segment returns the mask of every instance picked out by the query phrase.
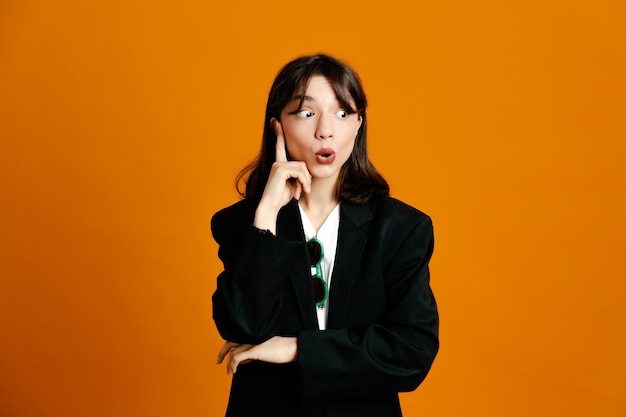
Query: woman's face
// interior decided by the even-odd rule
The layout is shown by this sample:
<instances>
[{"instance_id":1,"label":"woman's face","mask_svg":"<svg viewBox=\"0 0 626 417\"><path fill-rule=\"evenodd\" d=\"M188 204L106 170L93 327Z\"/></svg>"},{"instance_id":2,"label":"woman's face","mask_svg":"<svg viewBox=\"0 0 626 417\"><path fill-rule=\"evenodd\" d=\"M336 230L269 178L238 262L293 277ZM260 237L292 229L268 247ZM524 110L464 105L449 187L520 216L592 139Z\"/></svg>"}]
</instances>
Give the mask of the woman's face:
<instances>
[{"instance_id":1,"label":"woman's face","mask_svg":"<svg viewBox=\"0 0 626 417\"><path fill-rule=\"evenodd\" d=\"M358 114L351 108L343 108L337 99L334 89L324 76L313 76L308 83L304 99L300 107L300 96L295 97L281 112L281 122L288 152L292 160L304 161L314 180L323 179L336 180L344 163L348 160L354 147L356 136L362 120Z\"/></svg>"}]
</instances>

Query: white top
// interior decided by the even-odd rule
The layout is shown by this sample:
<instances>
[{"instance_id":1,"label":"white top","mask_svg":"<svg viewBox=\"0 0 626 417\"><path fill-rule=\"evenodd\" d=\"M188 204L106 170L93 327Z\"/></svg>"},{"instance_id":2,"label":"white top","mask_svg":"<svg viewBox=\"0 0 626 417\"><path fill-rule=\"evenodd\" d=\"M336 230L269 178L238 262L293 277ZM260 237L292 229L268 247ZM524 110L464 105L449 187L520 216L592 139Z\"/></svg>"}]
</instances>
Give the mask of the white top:
<instances>
[{"instance_id":1,"label":"white top","mask_svg":"<svg viewBox=\"0 0 626 417\"><path fill-rule=\"evenodd\" d=\"M334 265L337 246L339 221L340 217L340 204L337 204L325 220L317 232L302 208L298 205L303 226L306 242L315 237L322 243L324 255L321 264L323 276L328 286L329 296L326 301L324 307L317 307L317 317L320 330L325 330L327 321L331 285L330 283ZM315 265L311 269L311 275L315 275Z\"/></svg>"}]
</instances>

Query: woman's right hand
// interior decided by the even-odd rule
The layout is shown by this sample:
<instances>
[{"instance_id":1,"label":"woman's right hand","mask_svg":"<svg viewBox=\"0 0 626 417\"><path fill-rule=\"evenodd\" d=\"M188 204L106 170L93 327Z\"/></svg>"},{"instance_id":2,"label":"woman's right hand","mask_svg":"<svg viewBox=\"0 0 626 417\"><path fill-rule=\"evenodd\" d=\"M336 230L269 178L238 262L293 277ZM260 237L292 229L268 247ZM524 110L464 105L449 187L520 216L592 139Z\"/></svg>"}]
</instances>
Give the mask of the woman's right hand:
<instances>
[{"instance_id":1,"label":"woman's right hand","mask_svg":"<svg viewBox=\"0 0 626 417\"><path fill-rule=\"evenodd\" d=\"M293 198L298 200L303 192L309 193L311 185L311 175L308 170L306 164L302 161L288 161L287 156L283 129L281 124L276 119L272 119L277 138L276 145L276 159L272 166L269 177L265 186L264 191L255 214L254 226L260 229L267 229L275 234L276 222L279 210Z\"/></svg>"}]
</instances>

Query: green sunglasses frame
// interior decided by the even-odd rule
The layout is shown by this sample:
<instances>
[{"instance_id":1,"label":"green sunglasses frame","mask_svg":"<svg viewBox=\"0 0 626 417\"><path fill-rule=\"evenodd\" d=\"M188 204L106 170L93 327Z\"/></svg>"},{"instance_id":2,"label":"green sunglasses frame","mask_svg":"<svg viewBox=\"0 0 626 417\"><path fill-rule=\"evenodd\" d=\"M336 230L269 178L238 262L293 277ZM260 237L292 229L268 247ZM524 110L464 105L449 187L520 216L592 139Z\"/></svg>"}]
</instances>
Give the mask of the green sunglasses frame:
<instances>
[{"instance_id":1,"label":"green sunglasses frame","mask_svg":"<svg viewBox=\"0 0 626 417\"><path fill-rule=\"evenodd\" d=\"M324 278L321 263L324 256L324 247L321 241L314 237L307 242L307 249L309 252L309 256L311 256L311 251L310 247L311 243L317 243L320 248L320 255L318 261L314 264L310 264L310 267L315 266L315 275L312 275L312 279L316 279L320 281L323 293L320 300L315 302L315 306L324 308L328 295L328 286L326 281ZM314 280L314 293L316 300L319 298L317 293L316 286L317 285Z\"/></svg>"}]
</instances>

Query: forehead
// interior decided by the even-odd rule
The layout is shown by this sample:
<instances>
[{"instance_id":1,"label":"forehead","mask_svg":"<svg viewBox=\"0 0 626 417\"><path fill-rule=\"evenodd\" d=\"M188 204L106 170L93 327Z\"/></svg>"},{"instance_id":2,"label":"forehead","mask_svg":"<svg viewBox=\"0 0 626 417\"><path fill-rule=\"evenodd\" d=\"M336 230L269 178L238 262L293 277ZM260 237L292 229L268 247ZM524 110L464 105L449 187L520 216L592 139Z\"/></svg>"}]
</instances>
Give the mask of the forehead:
<instances>
[{"instance_id":1,"label":"forehead","mask_svg":"<svg viewBox=\"0 0 626 417\"><path fill-rule=\"evenodd\" d=\"M313 75L308 81L306 87L306 93L318 91L328 90L332 90L333 93L336 93L334 88L331 83L326 77L319 75Z\"/></svg>"},{"instance_id":2,"label":"forehead","mask_svg":"<svg viewBox=\"0 0 626 417\"><path fill-rule=\"evenodd\" d=\"M316 101L328 95L331 95L334 101L338 101L343 106L353 108L355 104L353 99L345 86L334 83L323 75L314 75L307 81L302 83L295 91L290 101L291 102L295 102L301 105L305 101Z\"/></svg>"}]
</instances>

